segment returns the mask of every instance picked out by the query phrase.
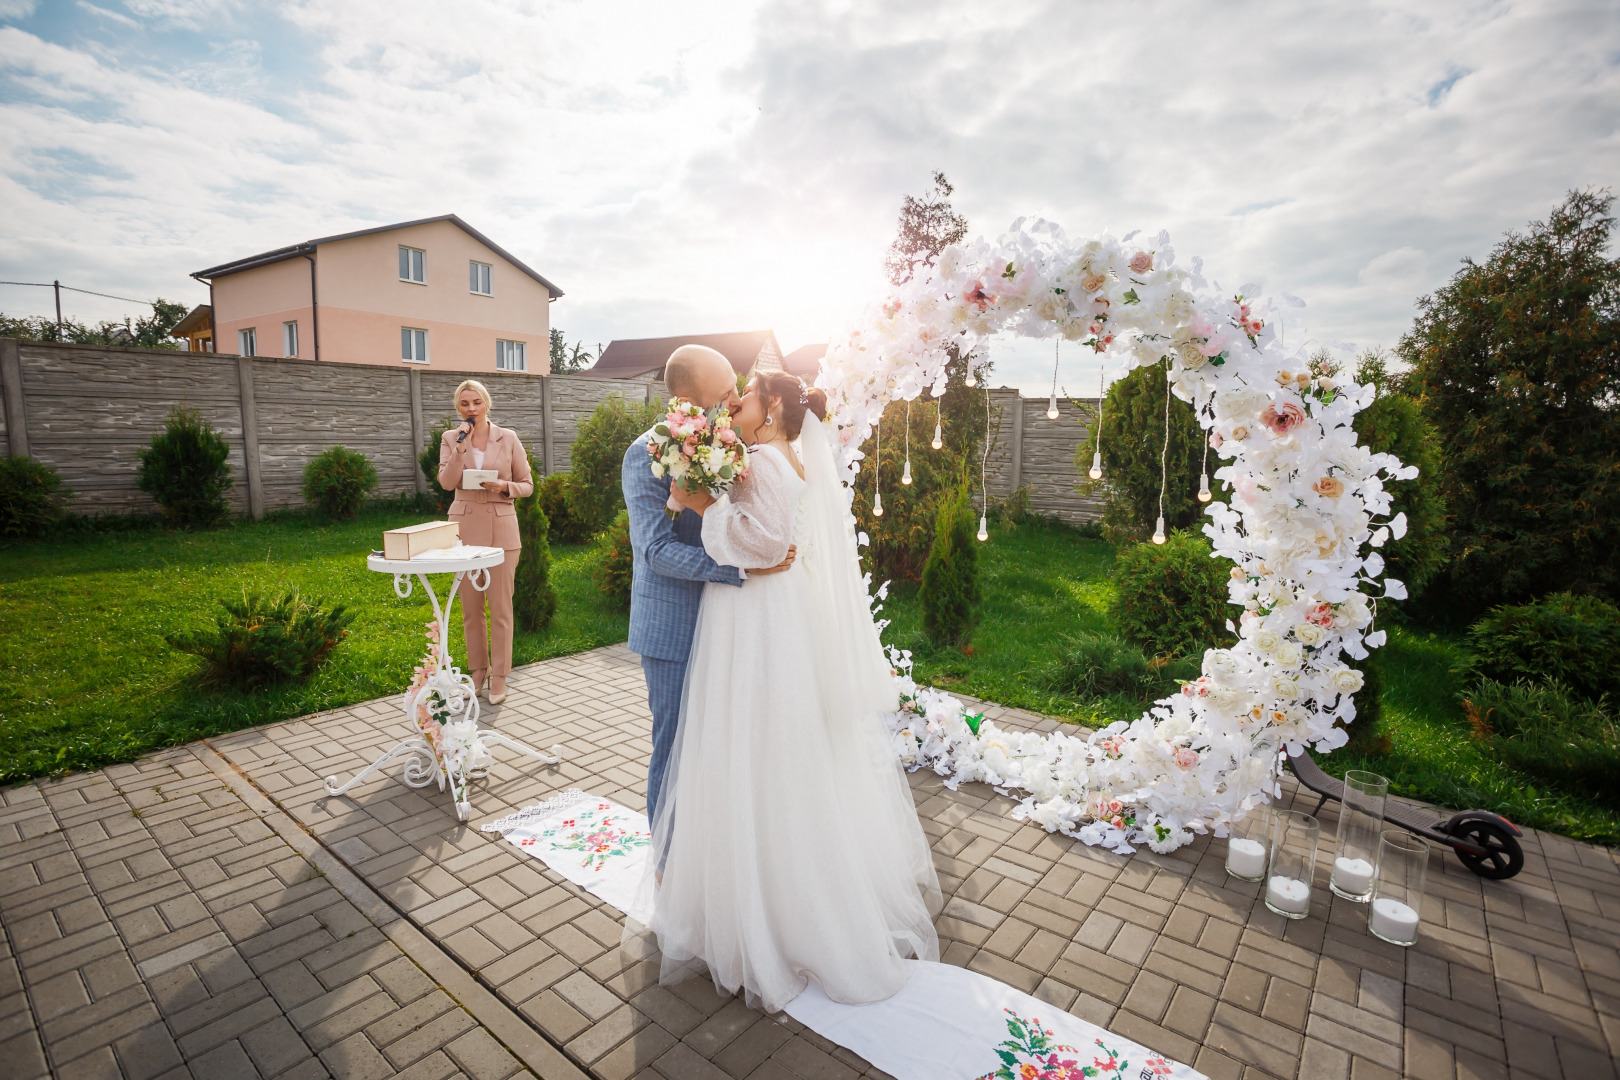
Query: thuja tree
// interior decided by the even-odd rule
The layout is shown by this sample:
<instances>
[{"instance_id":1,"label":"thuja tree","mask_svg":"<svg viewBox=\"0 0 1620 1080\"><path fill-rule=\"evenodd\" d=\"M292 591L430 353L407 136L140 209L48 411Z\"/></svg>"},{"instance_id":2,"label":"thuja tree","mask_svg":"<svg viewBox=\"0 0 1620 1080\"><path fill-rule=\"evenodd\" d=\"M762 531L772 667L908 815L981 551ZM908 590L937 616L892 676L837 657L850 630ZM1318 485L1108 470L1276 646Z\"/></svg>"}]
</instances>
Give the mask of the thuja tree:
<instances>
[{"instance_id":1,"label":"thuja tree","mask_svg":"<svg viewBox=\"0 0 1620 1080\"><path fill-rule=\"evenodd\" d=\"M518 627L525 631L538 631L546 628L552 620L557 603L556 591L549 579L551 556L549 541L549 522L542 505L539 477L531 453L528 457L531 477L535 477L535 491L530 495L516 500L515 509L522 548L514 580L514 611Z\"/></svg>"},{"instance_id":2,"label":"thuja tree","mask_svg":"<svg viewBox=\"0 0 1620 1080\"><path fill-rule=\"evenodd\" d=\"M1385 354L1375 350L1361 355L1356 368L1356 381L1376 387L1377 399L1355 416L1354 428L1360 441L1374 453L1392 453L1405 464L1418 466L1418 477L1386 484L1392 496L1392 512L1405 513L1409 524L1405 536L1389 541L1382 549L1389 575L1403 582L1414 600L1445 564L1449 548L1441 483L1439 436L1420 403L1407 392L1405 378L1389 371Z\"/></svg>"},{"instance_id":3,"label":"thuja tree","mask_svg":"<svg viewBox=\"0 0 1620 1080\"><path fill-rule=\"evenodd\" d=\"M1447 571L1454 600L1475 610L1560 590L1620 596L1620 266L1607 252L1614 223L1609 193L1572 192L1547 220L1507 236L1482 264L1467 259L1448 285L1419 300L1419 315L1398 350L1410 367L1408 382L1440 434L1442 492L1450 515L1451 559Z\"/></svg>"},{"instance_id":4,"label":"thuja tree","mask_svg":"<svg viewBox=\"0 0 1620 1080\"><path fill-rule=\"evenodd\" d=\"M978 619L981 596L977 548L969 489L964 482L945 494L938 504L933 540L923 572L920 593L925 633L932 642L941 646L966 646Z\"/></svg>"},{"instance_id":5,"label":"thuja tree","mask_svg":"<svg viewBox=\"0 0 1620 1080\"><path fill-rule=\"evenodd\" d=\"M1101 451L1104 477L1097 482L1083 481L1080 489L1088 494L1100 493L1105 501L1101 527L1114 544L1148 539L1158 516L1161 485L1161 455L1165 448L1167 367L1163 362L1134 370L1110 386L1103 403ZM1164 514L1167 531L1185 528L1200 522L1204 505L1196 500L1204 452L1204 436L1191 405L1170 393L1168 410L1169 444L1165 455ZM1076 448L1076 464L1083 477L1090 468L1096 443L1094 435ZM1220 461L1212 452L1210 466L1213 471ZM1212 480L1212 491L1220 498L1219 484Z\"/></svg>"}]
</instances>

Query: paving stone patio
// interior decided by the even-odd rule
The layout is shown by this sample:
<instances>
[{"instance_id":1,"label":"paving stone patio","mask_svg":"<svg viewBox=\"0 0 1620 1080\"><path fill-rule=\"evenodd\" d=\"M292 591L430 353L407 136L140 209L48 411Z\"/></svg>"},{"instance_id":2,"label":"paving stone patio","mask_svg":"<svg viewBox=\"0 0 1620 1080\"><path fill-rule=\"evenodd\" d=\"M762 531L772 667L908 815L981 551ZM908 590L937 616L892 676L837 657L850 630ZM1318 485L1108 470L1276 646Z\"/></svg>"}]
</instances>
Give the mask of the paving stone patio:
<instances>
[{"instance_id":1,"label":"paving stone patio","mask_svg":"<svg viewBox=\"0 0 1620 1080\"><path fill-rule=\"evenodd\" d=\"M447 794L402 786L395 770L335 799L321 791L322 777L359 770L405 733L393 698L180 747L129 765L0 791L0 1073L7 1076L566 1077L770 1080L846 1080L881 1073L784 1016L763 1016L701 981L658 987L656 959L620 949L621 915L476 826L570 786L643 807L649 723L638 659L619 646L520 668L504 706L485 709L485 722L536 747L564 746L561 765L522 765L507 752L473 795L474 820L458 823ZM1620 874L1613 851L1529 831L1526 869L1511 882L1481 882L1451 856L1433 855L1422 941L1405 951L1368 935L1364 907L1335 898L1302 923L1270 915L1253 886L1225 878L1222 843L1205 839L1171 855L1114 856L1009 818L1014 803L977 784L952 793L931 773L915 773L912 784L949 903L938 922L945 959L988 974L1223 1080L1323 1080L1614 1077L1620 1038ZM988 705L1000 725L1049 730L1053 720Z\"/></svg>"}]
</instances>

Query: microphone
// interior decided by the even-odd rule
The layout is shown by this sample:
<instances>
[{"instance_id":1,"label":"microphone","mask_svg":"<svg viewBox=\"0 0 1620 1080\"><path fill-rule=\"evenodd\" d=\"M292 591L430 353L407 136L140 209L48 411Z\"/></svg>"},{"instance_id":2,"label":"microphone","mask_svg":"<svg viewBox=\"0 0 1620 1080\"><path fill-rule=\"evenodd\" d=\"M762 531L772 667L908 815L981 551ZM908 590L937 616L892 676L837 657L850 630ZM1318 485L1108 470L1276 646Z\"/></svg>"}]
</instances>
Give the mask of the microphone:
<instances>
[{"instance_id":1,"label":"microphone","mask_svg":"<svg viewBox=\"0 0 1620 1080\"><path fill-rule=\"evenodd\" d=\"M455 440L458 444L465 440L472 430L472 426L465 426ZM463 425L470 425L471 422L464 420Z\"/></svg>"}]
</instances>

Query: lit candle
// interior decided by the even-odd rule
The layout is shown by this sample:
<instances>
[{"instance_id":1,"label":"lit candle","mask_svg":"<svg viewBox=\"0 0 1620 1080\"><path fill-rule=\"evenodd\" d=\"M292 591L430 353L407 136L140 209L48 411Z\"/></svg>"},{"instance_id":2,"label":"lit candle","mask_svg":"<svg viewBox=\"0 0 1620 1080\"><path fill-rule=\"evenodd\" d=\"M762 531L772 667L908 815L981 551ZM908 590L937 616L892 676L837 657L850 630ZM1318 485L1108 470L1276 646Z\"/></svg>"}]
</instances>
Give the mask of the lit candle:
<instances>
[{"instance_id":1,"label":"lit candle","mask_svg":"<svg viewBox=\"0 0 1620 1080\"><path fill-rule=\"evenodd\" d=\"M1393 943L1410 944L1416 941L1419 913L1406 904L1388 897L1381 897L1373 901L1371 906L1370 927L1374 934Z\"/></svg>"},{"instance_id":2,"label":"lit candle","mask_svg":"<svg viewBox=\"0 0 1620 1080\"><path fill-rule=\"evenodd\" d=\"M1291 914L1304 914L1308 912L1310 903L1310 887L1305 883L1294 878L1274 876L1269 879L1266 899L1268 904L1279 911Z\"/></svg>"},{"instance_id":3,"label":"lit candle","mask_svg":"<svg viewBox=\"0 0 1620 1080\"><path fill-rule=\"evenodd\" d=\"M1227 867L1228 872L1234 876L1253 880L1257 880L1263 876L1266 868L1266 850L1264 844L1256 840L1243 838L1234 838L1229 841Z\"/></svg>"},{"instance_id":4,"label":"lit candle","mask_svg":"<svg viewBox=\"0 0 1620 1080\"><path fill-rule=\"evenodd\" d=\"M1357 896L1363 896L1370 891L1374 869L1367 860L1338 857L1334 862L1332 878L1333 883L1342 891Z\"/></svg>"}]
</instances>

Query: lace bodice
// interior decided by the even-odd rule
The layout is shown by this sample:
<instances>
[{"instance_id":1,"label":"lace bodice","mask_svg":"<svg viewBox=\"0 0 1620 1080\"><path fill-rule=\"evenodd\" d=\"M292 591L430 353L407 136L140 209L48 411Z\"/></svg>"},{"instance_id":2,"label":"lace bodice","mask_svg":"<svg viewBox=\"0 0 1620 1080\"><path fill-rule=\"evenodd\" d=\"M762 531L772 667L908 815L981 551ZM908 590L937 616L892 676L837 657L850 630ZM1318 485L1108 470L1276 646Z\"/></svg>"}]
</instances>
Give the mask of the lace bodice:
<instances>
[{"instance_id":1,"label":"lace bodice","mask_svg":"<svg viewBox=\"0 0 1620 1080\"><path fill-rule=\"evenodd\" d=\"M750 473L708 509L703 518L702 539L706 552L719 563L751 569L760 569L776 565L786 557L788 547L804 534L804 483L785 456L773 446L768 445L750 451Z\"/></svg>"}]
</instances>

